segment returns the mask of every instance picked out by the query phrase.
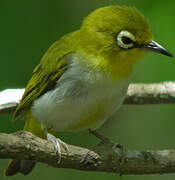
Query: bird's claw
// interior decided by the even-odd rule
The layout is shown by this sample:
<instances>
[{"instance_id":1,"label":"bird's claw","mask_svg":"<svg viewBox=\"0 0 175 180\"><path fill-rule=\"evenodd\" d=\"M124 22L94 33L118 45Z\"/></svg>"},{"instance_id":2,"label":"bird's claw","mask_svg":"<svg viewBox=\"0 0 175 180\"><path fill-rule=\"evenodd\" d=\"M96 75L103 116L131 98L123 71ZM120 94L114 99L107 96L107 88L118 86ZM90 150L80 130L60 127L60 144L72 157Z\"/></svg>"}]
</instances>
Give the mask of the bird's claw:
<instances>
[{"instance_id":1,"label":"bird's claw","mask_svg":"<svg viewBox=\"0 0 175 180\"><path fill-rule=\"evenodd\" d=\"M66 143L61 140L62 139L57 138L51 134L49 133L48 132L46 136L48 141L52 142L54 147L56 151L56 153L59 157L58 164L61 160L61 146L65 151L67 154L68 152L68 147Z\"/></svg>"},{"instance_id":2,"label":"bird's claw","mask_svg":"<svg viewBox=\"0 0 175 180\"><path fill-rule=\"evenodd\" d=\"M109 146L111 148L112 146L112 150L116 153L117 153L121 156L120 165L123 165L127 160L126 153L127 155L127 148L126 148L122 145L118 143L114 143L107 138L97 132L93 130L89 129L89 132L93 135L97 137L97 138L101 140L100 146L102 144Z\"/></svg>"},{"instance_id":3,"label":"bird's claw","mask_svg":"<svg viewBox=\"0 0 175 180\"><path fill-rule=\"evenodd\" d=\"M118 143L114 143L116 144L113 144L112 148L115 153L119 153L121 157L120 160L120 165L123 165L127 160L127 155L126 157L127 153L127 148L122 145Z\"/></svg>"}]
</instances>

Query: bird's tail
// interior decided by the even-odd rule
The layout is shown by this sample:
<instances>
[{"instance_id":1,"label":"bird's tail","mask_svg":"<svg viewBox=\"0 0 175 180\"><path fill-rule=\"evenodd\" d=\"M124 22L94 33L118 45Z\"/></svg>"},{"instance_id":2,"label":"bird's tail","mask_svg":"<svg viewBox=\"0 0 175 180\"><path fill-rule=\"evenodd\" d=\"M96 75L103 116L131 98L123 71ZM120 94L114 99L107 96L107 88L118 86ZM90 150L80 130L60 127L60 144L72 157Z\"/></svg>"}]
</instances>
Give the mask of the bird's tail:
<instances>
[{"instance_id":1,"label":"bird's tail","mask_svg":"<svg viewBox=\"0 0 175 180\"><path fill-rule=\"evenodd\" d=\"M6 169L5 170L5 176L12 176L18 173L20 173L24 175L26 175L30 173L34 167L36 163L36 162L29 160L24 160L26 159L20 160L14 159L10 161ZM41 138L45 138L45 135L42 129L41 125L33 116L31 112L28 112L26 116L26 120L24 128L25 131L28 131L32 133Z\"/></svg>"},{"instance_id":2,"label":"bird's tail","mask_svg":"<svg viewBox=\"0 0 175 180\"><path fill-rule=\"evenodd\" d=\"M18 173L20 173L24 175L28 175L32 170L34 167L36 163L36 162L29 160L19 160L13 159L15 160L11 160L8 165L6 169L5 170L5 176L12 176Z\"/></svg>"}]
</instances>

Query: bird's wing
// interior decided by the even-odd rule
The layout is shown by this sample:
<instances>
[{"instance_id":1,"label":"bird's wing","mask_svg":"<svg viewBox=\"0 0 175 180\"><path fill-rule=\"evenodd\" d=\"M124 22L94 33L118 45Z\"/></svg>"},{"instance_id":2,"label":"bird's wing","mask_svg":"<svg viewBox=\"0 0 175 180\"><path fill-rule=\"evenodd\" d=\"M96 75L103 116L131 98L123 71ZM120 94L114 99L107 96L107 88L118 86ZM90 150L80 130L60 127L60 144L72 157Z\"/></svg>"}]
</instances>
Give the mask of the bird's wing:
<instances>
[{"instance_id":1,"label":"bird's wing","mask_svg":"<svg viewBox=\"0 0 175 180\"><path fill-rule=\"evenodd\" d=\"M57 41L51 46L41 60L41 62L34 70L31 78L28 83L26 87L26 89L21 100L14 113L13 119L15 120L20 114L20 113L29 108L33 101L48 91L54 88L58 80L66 70L68 66L68 58L72 53L70 49L63 46L64 43Z\"/></svg>"}]
</instances>

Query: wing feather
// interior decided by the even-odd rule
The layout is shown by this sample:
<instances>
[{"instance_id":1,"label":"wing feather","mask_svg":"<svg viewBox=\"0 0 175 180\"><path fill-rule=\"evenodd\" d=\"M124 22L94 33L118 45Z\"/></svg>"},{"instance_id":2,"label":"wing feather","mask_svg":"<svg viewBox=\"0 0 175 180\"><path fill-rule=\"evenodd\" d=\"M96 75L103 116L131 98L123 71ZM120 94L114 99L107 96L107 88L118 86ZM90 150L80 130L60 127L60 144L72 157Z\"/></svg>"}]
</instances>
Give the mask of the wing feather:
<instances>
[{"instance_id":1,"label":"wing feather","mask_svg":"<svg viewBox=\"0 0 175 180\"><path fill-rule=\"evenodd\" d=\"M57 83L58 80L67 69L69 61L68 63L69 58L72 53L70 48L65 48L65 45L63 46L64 43L61 41L57 41L51 46L41 60L41 62L34 70L31 78L28 83L26 87L26 89L21 100L14 113L13 119L15 120L21 113L22 112L30 107L34 100L35 100L41 96L48 91L54 88Z\"/></svg>"}]
</instances>

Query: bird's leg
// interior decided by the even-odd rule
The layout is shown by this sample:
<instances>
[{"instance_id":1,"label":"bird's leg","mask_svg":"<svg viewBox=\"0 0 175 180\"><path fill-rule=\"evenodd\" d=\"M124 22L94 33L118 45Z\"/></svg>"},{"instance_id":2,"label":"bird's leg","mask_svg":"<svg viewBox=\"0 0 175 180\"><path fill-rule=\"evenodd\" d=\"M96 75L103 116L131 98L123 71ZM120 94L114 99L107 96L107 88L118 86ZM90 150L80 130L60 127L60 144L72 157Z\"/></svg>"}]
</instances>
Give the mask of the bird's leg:
<instances>
[{"instance_id":1,"label":"bird's leg","mask_svg":"<svg viewBox=\"0 0 175 180\"><path fill-rule=\"evenodd\" d=\"M66 152L67 154L68 152L68 148L67 144L60 139L55 137L55 136L49 133L47 128L44 128L44 133L46 134L46 138L47 140L52 142L54 147L56 151L56 153L59 157L59 163L61 159L61 146Z\"/></svg>"},{"instance_id":2,"label":"bird's leg","mask_svg":"<svg viewBox=\"0 0 175 180\"><path fill-rule=\"evenodd\" d=\"M115 143L112 142L107 138L100 134L96 131L94 130L88 129L89 132L93 135L99 139L100 139L103 144L108 144L112 145Z\"/></svg>"}]
</instances>

